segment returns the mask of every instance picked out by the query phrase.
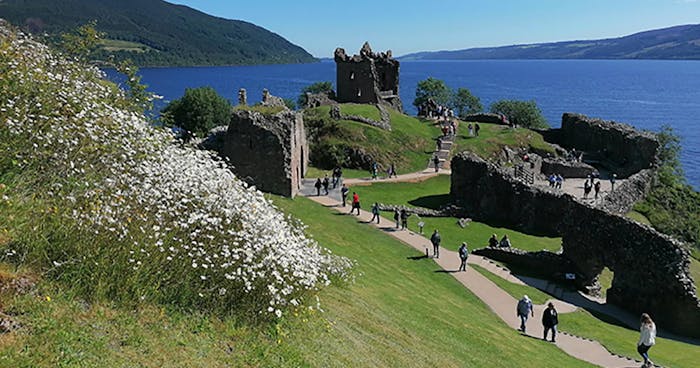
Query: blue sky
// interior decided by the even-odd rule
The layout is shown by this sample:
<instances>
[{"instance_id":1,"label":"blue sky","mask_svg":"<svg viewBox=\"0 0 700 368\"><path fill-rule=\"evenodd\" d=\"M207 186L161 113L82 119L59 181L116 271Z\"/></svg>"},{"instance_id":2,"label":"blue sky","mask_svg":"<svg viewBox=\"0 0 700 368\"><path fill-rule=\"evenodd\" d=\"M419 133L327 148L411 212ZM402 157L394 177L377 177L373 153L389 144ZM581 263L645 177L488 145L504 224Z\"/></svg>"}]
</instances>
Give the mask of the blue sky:
<instances>
[{"instance_id":1,"label":"blue sky","mask_svg":"<svg viewBox=\"0 0 700 368\"><path fill-rule=\"evenodd\" d=\"M436 0L348 0L344 1L322 0L289 1L281 0L167 0L173 3L186 5L215 16L251 22L277 33L318 57L331 56L335 47L343 47L350 52L356 52L366 40L377 50L392 49L395 56L417 51L450 50L486 46L497 46L514 44L616 37L641 31L683 24L700 24L700 0Z\"/></svg>"}]
</instances>

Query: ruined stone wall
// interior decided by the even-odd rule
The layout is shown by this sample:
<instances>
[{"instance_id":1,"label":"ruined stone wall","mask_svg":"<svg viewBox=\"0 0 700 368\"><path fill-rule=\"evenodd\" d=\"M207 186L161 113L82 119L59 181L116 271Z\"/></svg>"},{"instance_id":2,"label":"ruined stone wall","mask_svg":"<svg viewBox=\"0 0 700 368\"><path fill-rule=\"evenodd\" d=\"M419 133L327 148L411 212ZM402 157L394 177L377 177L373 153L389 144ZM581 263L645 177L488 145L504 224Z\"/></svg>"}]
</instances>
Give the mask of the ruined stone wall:
<instances>
[{"instance_id":1,"label":"ruined stone wall","mask_svg":"<svg viewBox=\"0 0 700 368\"><path fill-rule=\"evenodd\" d=\"M574 272L580 275L579 287L594 290L597 285L597 277L605 266L614 271L613 287L608 293L608 301L636 313L647 311L666 328L677 333L700 337L700 308L689 272L689 253L683 245L651 228L618 215L626 213L634 202L642 197L648 188L653 172L645 170L631 177L625 185L619 186L607 201L603 201L595 208L568 195L542 187L532 187L515 179L508 170L502 170L470 153L461 153L452 159L452 183L450 195L454 204L462 207L464 216L500 225L506 225L523 231L563 237L563 256L572 262Z\"/></svg>"},{"instance_id":2,"label":"ruined stone wall","mask_svg":"<svg viewBox=\"0 0 700 368\"><path fill-rule=\"evenodd\" d=\"M582 286L593 284L605 266L614 272L612 287L607 292L607 301L637 314L644 312L650 313L661 327L678 333L700 338L700 303L697 299L695 287L689 273L690 257L688 250L679 242L652 229L621 216L616 216L599 209L581 207L574 215L567 218L563 240L564 256L574 263L581 278Z\"/></svg>"},{"instance_id":3,"label":"ruined stone wall","mask_svg":"<svg viewBox=\"0 0 700 368\"><path fill-rule=\"evenodd\" d=\"M234 112L220 151L221 155L229 159L237 176L262 191L290 197L295 196L299 191L302 179L308 168L308 144L304 128L302 114L287 110L274 115L267 116L258 112L242 109Z\"/></svg>"},{"instance_id":4,"label":"ruined stone wall","mask_svg":"<svg viewBox=\"0 0 700 368\"><path fill-rule=\"evenodd\" d=\"M654 164L659 146L658 141L653 133L639 131L628 125L615 122L589 118L583 115L568 113L564 113L562 119L561 129L555 129L544 135L547 140L561 145L566 148L575 148L586 152L586 157L599 161L622 178L627 177L643 169L651 168Z\"/></svg>"},{"instance_id":5,"label":"ruined stone wall","mask_svg":"<svg viewBox=\"0 0 700 368\"><path fill-rule=\"evenodd\" d=\"M545 275L550 277L564 279L563 275L572 271L574 266L569 260L557 253L546 251L527 252L516 248L516 243L514 248L483 248L475 249L472 253L478 255L497 261L506 263L510 265L517 265L534 271L539 275Z\"/></svg>"}]
</instances>

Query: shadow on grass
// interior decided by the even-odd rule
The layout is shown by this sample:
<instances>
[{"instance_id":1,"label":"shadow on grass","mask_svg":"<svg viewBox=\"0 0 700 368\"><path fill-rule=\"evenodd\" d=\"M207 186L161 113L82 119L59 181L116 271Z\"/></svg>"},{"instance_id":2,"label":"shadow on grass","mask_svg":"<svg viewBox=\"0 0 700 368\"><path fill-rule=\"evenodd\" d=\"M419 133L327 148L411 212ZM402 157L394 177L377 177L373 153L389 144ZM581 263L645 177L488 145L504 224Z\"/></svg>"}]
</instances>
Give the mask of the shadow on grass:
<instances>
[{"instance_id":1,"label":"shadow on grass","mask_svg":"<svg viewBox=\"0 0 700 368\"><path fill-rule=\"evenodd\" d=\"M406 258L409 260L417 260L428 259L431 257L424 255L420 255L422 256L412 256Z\"/></svg>"},{"instance_id":2,"label":"shadow on grass","mask_svg":"<svg viewBox=\"0 0 700 368\"><path fill-rule=\"evenodd\" d=\"M435 210L439 210L441 206L442 206L448 203L450 198L449 194L443 194L439 195L431 195L417 198L407 202L412 205L417 207L421 207Z\"/></svg>"},{"instance_id":3,"label":"shadow on grass","mask_svg":"<svg viewBox=\"0 0 700 368\"><path fill-rule=\"evenodd\" d=\"M448 274L461 272L457 270L450 270L440 269L433 272L438 273L446 273Z\"/></svg>"}]
</instances>

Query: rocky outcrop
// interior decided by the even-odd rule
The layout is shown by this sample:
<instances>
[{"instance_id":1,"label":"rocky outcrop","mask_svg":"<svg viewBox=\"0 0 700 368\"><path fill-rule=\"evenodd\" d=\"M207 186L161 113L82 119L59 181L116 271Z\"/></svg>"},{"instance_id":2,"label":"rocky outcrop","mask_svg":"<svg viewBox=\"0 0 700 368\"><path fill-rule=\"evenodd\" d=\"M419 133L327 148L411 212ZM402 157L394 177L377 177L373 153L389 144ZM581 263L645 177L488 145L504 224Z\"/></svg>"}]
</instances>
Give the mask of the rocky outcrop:
<instances>
[{"instance_id":1,"label":"rocky outcrop","mask_svg":"<svg viewBox=\"0 0 700 368\"><path fill-rule=\"evenodd\" d=\"M220 154L228 159L238 177L261 190L267 192L292 197L298 193L301 185L301 180L304 176L308 167L308 158L309 150L304 127L303 118L301 113L288 110L269 116L252 110L240 109L233 112L232 118L219 149Z\"/></svg>"},{"instance_id":2,"label":"rocky outcrop","mask_svg":"<svg viewBox=\"0 0 700 368\"><path fill-rule=\"evenodd\" d=\"M598 207L608 212L618 214L623 216L630 212L635 203L643 199L649 192L655 178L654 170L643 170L631 176L605 197L602 202Z\"/></svg>"},{"instance_id":3,"label":"rocky outcrop","mask_svg":"<svg viewBox=\"0 0 700 368\"><path fill-rule=\"evenodd\" d=\"M564 279L564 275L571 272L574 268L572 262L559 253L555 253L544 250L543 251L529 252L510 247L512 248L484 248L476 249L471 253L486 257L493 260L506 263L510 265L517 265L534 271L538 274L557 279Z\"/></svg>"},{"instance_id":4,"label":"rocky outcrop","mask_svg":"<svg viewBox=\"0 0 700 368\"><path fill-rule=\"evenodd\" d=\"M653 167L656 161L656 157L659 147L659 143L654 133L638 131L630 125L596 119L592 119L580 114L564 113L562 119L561 129L553 129L544 134L545 139L569 149L573 148L586 152L585 159L598 162L622 178L627 177L642 170Z\"/></svg>"},{"instance_id":5,"label":"rocky outcrop","mask_svg":"<svg viewBox=\"0 0 700 368\"><path fill-rule=\"evenodd\" d=\"M330 106L337 105L337 102L335 100L335 93L333 91L325 93L312 93L306 92L306 106L299 106L299 108L313 108L321 106Z\"/></svg>"}]
</instances>

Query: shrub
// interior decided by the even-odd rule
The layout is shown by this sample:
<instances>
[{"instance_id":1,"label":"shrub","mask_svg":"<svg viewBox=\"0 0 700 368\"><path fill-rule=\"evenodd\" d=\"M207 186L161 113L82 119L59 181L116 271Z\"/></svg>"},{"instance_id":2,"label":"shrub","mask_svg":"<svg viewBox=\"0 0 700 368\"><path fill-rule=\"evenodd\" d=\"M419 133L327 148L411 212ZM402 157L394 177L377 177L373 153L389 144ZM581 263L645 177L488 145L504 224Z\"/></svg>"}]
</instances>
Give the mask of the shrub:
<instances>
[{"instance_id":1,"label":"shrub","mask_svg":"<svg viewBox=\"0 0 700 368\"><path fill-rule=\"evenodd\" d=\"M418 108L432 98L438 105L443 105L447 106L452 100L452 91L447 86L444 81L430 77L428 79L418 82L416 90L416 97L414 100L413 105Z\"/></svg>"},{"instance_id":2,"label":"shrub","mask_svg":"<svg viewBox=\"0 0 700 368\"><path fill-rule=\"evenodd\" d=\"M167 117L165 121L167 125L176 126L183 129L187 138L191 137L194 134L201 137L206 136L211 129L217 126L229 124L232 108L230 102L220 95L211 87L187 88L183 97L173 101L164 108L162 112Z\"/></svg>"},{"instance_id":3,"label":"shrub","mask_svg":"<svg viewBox=\"0 0 700 368\"><path fill-rule=\"evenodd\" d=\"M335 277L343 277L349 266L348 260L331 255L303 233L303 226L280 213L262 194L239 181L224 164L212 154L183 144L173 144L173 135L166 130L152 127L143 115L126 108L130 103L123 91L105 80L99 69L61 59L42 45L0 27L0 133L0 229L11 241L0 244L1 259L29 266L70 285L84 298L106 297L121 303L137 303L142 300L159 302L183 308L204 308L247 316L280 316L287 307L295 305Z\"/></svg>"},{"instance_id":4,"label":"shrub","mask_svg":"<svg viewBox=\"0 0 700 368\"><path fill-rule=\"evenodd\" d=\"M530 128L547 128L549 127L541 111L534 100L532 101L504 100L500 100L491 104L490 111L493 113L501 113L508 117L508 120L515 125Z\"/></svg>"},{"instance_id":5,"label":"shrub","mask_svg":"<svg viewBox=\"0 0 700 368\"><path fill-rule=\"evenodd\" d=\"M482 111L483 107L480 100L477 96L472 95L469 89L463 88L458 88L452 98L451 107L457 110L457 114L460 118L464 119L466 115L477 113Z\"/></svg>"}]
</instances>

